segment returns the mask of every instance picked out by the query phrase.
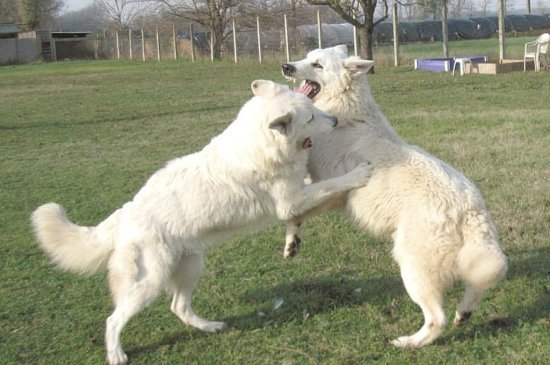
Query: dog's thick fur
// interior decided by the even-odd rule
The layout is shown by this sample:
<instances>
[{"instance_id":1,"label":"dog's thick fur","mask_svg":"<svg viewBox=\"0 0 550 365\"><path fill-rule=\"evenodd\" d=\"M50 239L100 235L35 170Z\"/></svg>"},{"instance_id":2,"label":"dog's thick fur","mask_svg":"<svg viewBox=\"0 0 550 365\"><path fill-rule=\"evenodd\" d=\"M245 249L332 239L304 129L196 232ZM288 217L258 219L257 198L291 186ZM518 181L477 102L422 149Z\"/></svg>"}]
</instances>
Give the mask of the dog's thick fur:
<instances>
[{"instance_id":1,"label":"dog's thick fur","mask_svg":"<svg viewBox=\"0 0 550 365\"><path fill-rule=\"evenodd\" d=\"M154 300L162 289L167 287L174 292L171 310L185 323L207 332L212 332L225 328L225 323L205 320L194 313L191 306L191 298L202 271L204 254L207 249L236 233L256 229L276 219L287 220L312 208L337 194L341 194L364 184L372 172L368 163L343 176L304 186L310 137L332 130L338 120L314 107L308 98L290 91L287 87L269 81L257 80L251 85L256 96L245 104L234 122L201 151L173 160L152 176L132 200L95 227L80 227L70 222L59 204L51 203L39 207L31 216L32 226L42 249L62 268L89 275L107 266L110 287L115 309L106 322L106 341L107 357L110 365L126 363L127 357L120 344L120 334L127 321Z\"/></svg>"},{"instance_id":2,"label":"dog's thick fur","mask_svg":"<svg viewBox=\"0 0 550 365\"><path fill-rule=\"evenodd\" d=\"M363 227L379 234L390 234L394 241L393 256L399 265L405 288L414 302L421 307L425 318L424 326L414 335L400 337L391 342L398 347L419 347L430 343L440 336L446 324L446 317L442 306L444 291L458 278L465 283L465 294L456 311L455 324L465 321L479 301L482 293L503 278L507 270L507 261L499 246L496 228L477 188L468 179L451 167L418 147L407 144L394 131L372 97L366 74L374 63L357 57L348 57L345 45L311 51L304 60L283 64L283 75L296 80L309 80L300 90L311 97L317 107L336 116L340 123L333 133L321 137L314 145L309 163L309 171L314 182L343 174L367 159L375 166L373 176L365 186L350 192L345 199L332 201L332 206L346 206L351 216ZM299 228L300 218L295 218L287 224L285 256L293 256L300 241Z\"/></svg>"}]
</instances>

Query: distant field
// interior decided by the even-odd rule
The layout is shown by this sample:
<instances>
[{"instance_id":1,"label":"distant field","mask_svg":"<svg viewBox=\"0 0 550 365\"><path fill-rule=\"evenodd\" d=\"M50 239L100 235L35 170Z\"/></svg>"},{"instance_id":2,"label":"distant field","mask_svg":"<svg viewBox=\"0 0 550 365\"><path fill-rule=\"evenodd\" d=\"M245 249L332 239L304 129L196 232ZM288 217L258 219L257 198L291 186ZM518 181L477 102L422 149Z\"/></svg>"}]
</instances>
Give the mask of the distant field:
<instances>
[{"instance_id":1,"label":"distant field","mask_svg":"<svg viewBox=\"0 0 550 365\"><path fill-rule=\"evenodd\" d=\"M495 76L475 75L460 77L412 70L410 66L397 68L378 67L371 79L373 93L397 131L409 142L420 145L466 174L480 187L499 227L502 246L510 259L509 277L489 292L467 325L456 328L451 325L434 345L416 350L395 349L388 340L416 331L422 324L422 313L406 294L390 254L390 241L361 231L340 213L327 214L305 223L303 251L293 260L282 259L284 236L282 223L254 235L241 236L211 251L195 296L194 309L205 318L228 321L229 330L216 334L205 334L182 325L169 310L169 296L163 296L128 324L121 339L133 364L544 364L550 356L550 73L519 72ZM104 273L86 279L55 269L37 247L29 231L28 218L34 207L53 200L63 205L71 219L82 225L95 225L133 196L147 178L169 159L198 150L232 121L242 103L251 96L249 83L257 77L282 81L277 63L221 63L93 61L0 67L0 311L0 364L102 364L104 360L104 321L112 309ZM463 290L458 284L447 296L446 309L450 319ZM279 309L272 308L278 298L284 301ZM483 47L464 51L478 54Z\"/></svg>"}]
</instances>

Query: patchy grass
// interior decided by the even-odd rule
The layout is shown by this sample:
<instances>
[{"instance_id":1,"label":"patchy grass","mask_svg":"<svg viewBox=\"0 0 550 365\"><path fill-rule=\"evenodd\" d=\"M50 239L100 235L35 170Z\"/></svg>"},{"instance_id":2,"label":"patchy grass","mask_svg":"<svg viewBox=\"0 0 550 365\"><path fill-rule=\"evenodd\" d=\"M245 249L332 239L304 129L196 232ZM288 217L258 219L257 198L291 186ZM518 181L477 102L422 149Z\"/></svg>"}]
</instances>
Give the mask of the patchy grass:
<instances>
[{"instance_id":1,"label":"patchy grass","mask_svg":"<svg viewBox=\"0 0 550 365\"><path fill-rule=\"evenodd\" d=\"M283 225L277 225L257 234L238 237L211 252L194 300L195 310L208 319L228 321L229 330L216 334L205 334L182 325L169 311L169 298L164 296L130 322L121 338L132 364L412 364L543 364L550 351L550 249L549 245L550 167L550 73L521 72L495 76L476 75L460 77L416 71L408 67L394 69L379 67L371 79L373 93L397 131L408 141L420 145L451 164L475 181L483 192L499 228L502 245L511 261L508 278L488 293L468 324L457 328L450 326L435 344L415 351L390 347L389 340L416 331L422 323L421 312L405 293L397 267L390 258L391 242L360 230L339 213L327 214L305 223L303 251L293 260L282 259ZM36 246L29 231L28 218L34 207L53 200L64 205L71 219L82 225L95 225L136 193L148 176L172 158L198 150L227 125L250 94L249 83L256 78L282 80L276 63L235 65L228 62L170 62L154 63L98 61L0 67L0 246L2 261L0 268L0 364L99 364L104 360L103 336L104 322L111 309L105 274L83 278L54 269ZM447 296L446 308L450 318L462 291L459 285ZM272 306L278 298L284 301L278 310Z\"/></svg>"}]
</instances>

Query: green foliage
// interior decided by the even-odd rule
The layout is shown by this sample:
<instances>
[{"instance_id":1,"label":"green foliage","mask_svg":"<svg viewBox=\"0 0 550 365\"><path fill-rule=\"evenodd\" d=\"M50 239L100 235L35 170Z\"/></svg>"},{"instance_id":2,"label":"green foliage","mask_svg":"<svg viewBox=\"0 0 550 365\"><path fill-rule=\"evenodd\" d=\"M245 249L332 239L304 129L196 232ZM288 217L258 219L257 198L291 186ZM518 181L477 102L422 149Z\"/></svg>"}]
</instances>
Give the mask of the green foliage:
<instances>
[{"instance_id":1,"label":"green foliage","mask_svg":"<svg viewBox=\"0 0 550 365\"><path fill-rule=\"evenodd\" d=\"M495 76L475 75L460 77L401 68L379 68L371 78L373 92L392 124L405 139L426 149L468 175L482 190L500 231L502 245L510 260L509 277L488 293L468 324L461 327L449 326L436 344L417 350L395 349L388 340L416 331L422 323L422 313L405 293L397 266L392 262L390 240L367 234L338 213L326 214L304 223L303 249L294 260L283 260L283 225L237 238L211 251L194 300L195 310L208 319L228 321L229 330L216 334L205 334L182 325L169 310L169 297L163 296L129 323L121 338L133 364L543 364L550 354L550 257L549 238L550 176L550 73L519 72ZM86 279L54 269L36 245L29 231L28 216L38 205L52 200L64 205L70 218L81 225L95 225L132 197L150 175L172 158L198 150L232 121L243 102L251 96L250 82L258 78L283 81L278 64L186 62L136 62L96 61L0 67L0 251L0 364L101 364L105 355L103 345L104 321L112 309L104 273ZM446 308L450 319L463 290L459 285L448 294ZM279 309L272 307L277 299L284 300Z\"/></svg>"}]
</instances>

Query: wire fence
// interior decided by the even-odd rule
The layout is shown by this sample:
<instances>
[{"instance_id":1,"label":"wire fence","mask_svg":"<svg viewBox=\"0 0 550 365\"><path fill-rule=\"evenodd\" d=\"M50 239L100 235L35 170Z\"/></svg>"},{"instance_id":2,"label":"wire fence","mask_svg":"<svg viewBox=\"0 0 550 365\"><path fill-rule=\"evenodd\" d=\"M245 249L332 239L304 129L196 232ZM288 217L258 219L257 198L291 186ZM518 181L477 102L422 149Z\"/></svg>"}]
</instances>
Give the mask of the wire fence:
<instances>
[{"instance_id":1,"label":"wire fence","mask_svg":"<svg viewBox=\"0 0 550 365\"><path fill-rule=\"evenodd\" d=\"M296 25L290 26L286 14L279 19L269 19L264 27L262 18L257 17L255 26L241 25L238 20L233 20L231 29L227 34L221 48L221 58L237 61L244 59L256 59L261 63L265 58L290 59L297 55L301 56L306 52L314 48L328 47L345 43L355 55L360 53L356 29L348 23L338 24L324 24L318 11L317 23L310 25ZM194 29L192 24L150 29L132 29L124 32L104 31L97 36L97 49L100 57L112 59L148 60L187 59L193 61L197 59L214 59L214 53L210 45L213 44L210 32ZM497 33L498 21L496 17L449 19L448 24L450 41L465 39L478 39L494 37ZM424 21L420 22L397 22L398 43L403 44L421 42L434 42L442 40L442 26L440 21ZM536 32L542 29L550 29L550 14L544 15L511 15L505 17L505 28L507 32L520 33ZM373 42L375 47L391 44L394 40L393 22L383 22L374 27Z\"/></svg>"}]
</instances>

